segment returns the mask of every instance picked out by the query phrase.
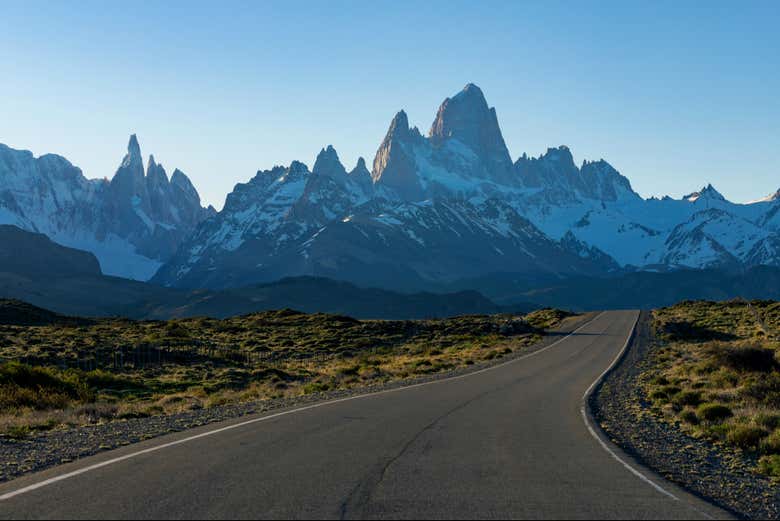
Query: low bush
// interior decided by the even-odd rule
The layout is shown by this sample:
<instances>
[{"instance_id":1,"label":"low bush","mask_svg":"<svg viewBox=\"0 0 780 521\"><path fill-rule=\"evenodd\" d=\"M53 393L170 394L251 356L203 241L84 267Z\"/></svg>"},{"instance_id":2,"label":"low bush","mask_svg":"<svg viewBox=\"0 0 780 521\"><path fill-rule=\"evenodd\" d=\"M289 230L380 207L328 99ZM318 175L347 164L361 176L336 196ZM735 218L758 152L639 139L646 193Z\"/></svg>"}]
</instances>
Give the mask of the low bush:
<instances>
[{"instance_id":1,"label":"low bush","mask_svg":"<svg viewBox=\"0 0 780 521\"><path fill-rule=\"evenodd\" d=\"M755 423L770 430L780 428L780 414L768 413L759 413L754 416Z\"/></svg>"},{"instance_id":2,"label":"low bush","mask_svg":"<svg viewBox=\"0 0 780 521\"><path fill-rule=\"evenodd\" d=\"M770 454L780 454L780 430L775 430L761 442L761 449L763 453Z\"/></svg>"},{"instance_id":3,"label":"low bush","mask_svg":"<svg viewBox=\"0 0 780 521\"><path fill-rule=\"evenodd\" d=\"M758 449L763 439L768 435L767 431L760 427L753 425L738 424L731 427L727 434L727 441L734 445L743 449Z\"/></svg>"},{"instance_id":4,"label":"low bush","mask_svg":"<svg viewBox=\"0 0 780 521\"><path fill-rule=\"evenodd\" d=\"M84 402L94 400L94 394L80 372L71 370L67 371L40 367L33 367L16 362L11 362L0 365L0 411L14 410L23 407L39 410L63 408L73 401Z\"/></svg>"},{"instance_id":5,"label":"low bush","mask_svg":"<svg viewBox=\"0 0 780 521\"><path fill-rule=\"evenodd\" d=\"M771 455L762 457L759 461L759 470L763 473L770 476L775 477L780 477L780 455Z\"/></svg>"},{"instance_id":6,"label":"low bush","mask_svg":"<svg viewBox=\"0 0 780 521\"><path fill-rule=\"evenodd\" d=\"M699 423L699 419L695 411L691 409L686 409L681 412L679 416L681 420L687 423L692 425L696 425Z\"/></svg>"},{"instance_id":7,"label":"low bush","mask_svg":"<svg viewBox=\"0 0 780 521\"><path fill-rule=\"evenodd\" d=\"M679 407L691 406L695 407L702 403L702 399L701 392L697 391L686 390L681 392L677 394L672 398L672 402Z\"/></svg>"},{"instance_id":8,"label":"low bush","mask_svg":"<svg viewBox=\"0 0 780 521\"><path fill-rule=\"evenodd\" d=\"M721 422L731 417L733 413L730 408L724 405L715 403L707 403L700 405L697 411L697 415L701 420L713 423Z\"/></svg>"},{"instance_id":9,"label":"low bush","mask_svg":"<svg viewBox=\"0 0 780 521\"><path fill-rule=\"evenodd\" d=\"M761 372L770 372L777 369L777 363L775 359L775 354L773 350L757 346L739 346L724 344L716 344L711 347L711 353L716 363L729 368L740 371Z\"/></svg>"}]
</instances>

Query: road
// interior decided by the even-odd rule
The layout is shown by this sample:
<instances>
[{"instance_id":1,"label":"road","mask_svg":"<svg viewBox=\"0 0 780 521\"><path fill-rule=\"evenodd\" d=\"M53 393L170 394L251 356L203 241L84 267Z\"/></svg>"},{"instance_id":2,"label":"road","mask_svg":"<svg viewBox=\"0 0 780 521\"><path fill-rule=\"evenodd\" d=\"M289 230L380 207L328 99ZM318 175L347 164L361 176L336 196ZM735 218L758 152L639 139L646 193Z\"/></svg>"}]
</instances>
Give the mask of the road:
<instances>
[{"instance_id":1,"label":"road","mask_svg":"<svg viewBox=\"0 0 780 521\"><path fill-rule=\"evenodd\" d=\"M621 352L637 318L637 312L605 312L573 333L534 355L467 376L313 407L239 420L145 442L0 485L0 518L564 518L617 518L626 519L727 517L725 513L641 469L590 432L582 413L583 394Z\"/></svg>"}]
</instances>

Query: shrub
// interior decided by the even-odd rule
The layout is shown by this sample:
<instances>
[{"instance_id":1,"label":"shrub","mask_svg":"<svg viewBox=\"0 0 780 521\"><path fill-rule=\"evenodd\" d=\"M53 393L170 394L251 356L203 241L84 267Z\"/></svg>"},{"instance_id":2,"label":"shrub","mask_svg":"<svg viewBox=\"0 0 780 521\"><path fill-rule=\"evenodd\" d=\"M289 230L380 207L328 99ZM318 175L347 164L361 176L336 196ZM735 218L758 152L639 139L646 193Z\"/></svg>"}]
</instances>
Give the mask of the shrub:
<instances>
[{"instance_id":1,"label":"shrub","mask_svg":"<svg viewBox=\"0 0 780 521\"><path fill-rule=\"evenodd\" d=\"M666 378L662 376L655 376L650 382L651 384L656 385L667 385L670 383L667 378Z\"/></svg>"},{"instance_id":2,"label":"shrub","mask_svg":"<svg viewBox=\"0 0 780 521\"><path fill-rule=\"evenodd\" d=\"M758 346L739 346L716 344L710 350L716 362L723 366L740 371L761 372L769 372L777 368L774 351Z\"/></svg>"},{"instance_id":3,"label":"shrub","mask_svg":"<svg viewBox=\"0 0 780 521\"><path fill-rule=\"evenodd\" d=\"M313 382L308 384L303 387L303 394L311 394L328 391L330 387L328 384L316 382Z\"/></svg>"},{"instance_id":4,"label":"shrub","mask_svg":"<svg viewBox=\"0 0 780 521\"><path fill-rule=\"evenodd\" d=\"M699 423L699 419L695 411L691 409L684 409L680 414L680 419L685 422L693 425L697 425Z\"/></svg>"},{"instance_id":5,"label":"shrub","mask_svg":"<svg viewBox=\"0 0 780 521\"><path fill-rule=\"evenodd\" d=\"M8 428L5 433L9 438L15 439L19 440L27 438L31 432L30 428L26 425L15 425Z\"/></svg>"},{"instance_id":6,"label":"shrub","mask_svg":"<svg viewBox=\"0 0 780 521\"><path fill-rule=\"evenodd\" d=\"M772 373L746 383L741 392L743 396L751 398L772 408L780 408L780 374L776 373Z\"/></svg>"},{"instance_id":7,"label":"shrub","mask_svg":"<svg viewBox=\"0 0 780 521\"><path fill-rule=\"evenodd\" d=\"M679 386L673 385L665 385L660 388L660 390L664 392L668 397L671 397L681 392L681 388Z\"/></svg>"},{"instance_id":8,"label":"shrub","mask_svg":"<svg viewBox=\"0 0 780 521\"><path fill-rule=\"evenodd\" d=\"M752 425L734 425L729 430L727 434L727 441L738 447L745 449L754 449L758 448L762 441L768 434L763 428Z\"/></svg>"},{"instance_id":9,"label":"shrub","mask_svg":"<svg viewBox=\"0 0 780 521\"><path fill-rule=\"evenodd\" d=\"M665 391L658 389L650 391L649 398L654 401L667 402L669 398L667 393Z\"/></svg>"},{"instance_id":10,"label":"shrub","mask_svg":"<svg viewBox=\"0 0 780 521\"><path fill-rule=\"evenodd\" d=\"M21 407L28 407L38 410L65 408L71 401L79 401L83 402L94 400L94 394L80 372L72 370L68 371L38 367L33 367L16 362L11 362L0 365L0 410L9 410Z\"/></svg>"},{"instance_id":11,"label":"shrub","mask_svg":"<svg viewBox=\"0 0 780 521\"><path fill-rule=\"evenodd\" d=\"M761 449L763 453L770 454L780 454L780 430L775 430L765 439L761 443Z\"/></svg>"},{"instance_id":12,"label":"shrub","mask_svg":"<svg viewBox=\"0 0 780 521\"><path fill-rule=\"evenodd\" d=\"M672 401L676 405L680 407L691 406L698 406L702 402L701 393L698 391L682 391L673 397Z\"/></svg>"},{"instance_id":13,"label":"shrub","mask_svg":"<svg viewBox=\"0 0 780 521\"><path fill-rule=\"evenodd\" d=\"M724 405L715 403L707 403L700 405L697 411L698 417L707 422L715 423L720 422L732 416L732 412L730 408Z\"/></svg>"},{"instance_id":14,"label":"shrub","mask_svg":"<svg viewBox=\"0 0 780 521\"><path fill-rule=\"evenodd\" d=\"M754 416L755 423L770 430L773 430L780 427L780 414L766 413L759 413Z\"/></svg>"},{"instance_id":15,"label":"shrub","mask_svg":"<svg viewBox=\"0 0 780 521\"><path fill-rule=\"evenodd\" d=\"M763 456L759 461L759 470L763 473L770 476L775 477L780 477L780 455L771 455L769 456Z\"/></svg>"}]
</instances>

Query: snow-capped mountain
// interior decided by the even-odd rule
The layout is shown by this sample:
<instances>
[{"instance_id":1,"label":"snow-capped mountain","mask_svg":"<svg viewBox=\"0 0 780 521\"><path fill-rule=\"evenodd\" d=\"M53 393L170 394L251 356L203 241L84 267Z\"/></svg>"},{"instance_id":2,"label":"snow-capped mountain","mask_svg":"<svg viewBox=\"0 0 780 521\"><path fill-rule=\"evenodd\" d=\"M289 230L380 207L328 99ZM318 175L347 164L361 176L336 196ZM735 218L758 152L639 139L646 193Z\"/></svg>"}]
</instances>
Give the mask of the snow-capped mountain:
<instances>
[{"instance_id":1,"label":"snow-capped mountain","mask_svg":"<svg viewBox=\"0 0 780 521\"><path fill-rule=\"evenodd\" d=\"M442 103L426 136L410 124L403 109L395 115L369 169L362 157L351 171L344 167L332 145L322 149L311 170L300 161L260 172L228 194L222 212L201 208L199 195L186 176L176 169L169 179L165 169L150 156L145 168L137 139L132 135L127 152L112 180L87 180L78 168L56 155L35 156L0 145L0 222L45 234L60 244L93 252L106 273L182 287L229 287L299 275L327 276L367 285L417 290L496 274L599 275L639 269L662 270L682 268L741 268L760 265L780 266L780 191L750 204L731 204L711 184L682 198L643 199L632 189L630 181L603 159L575 164L570 149L560 145L535 158L524 155L513 161L502 136L497 116L478 87L472 84Z\"/></svg>"},{"instance_id":2,"label":"snow-capped mountain","mask_svg":"<svg viewBox=\"0 0 780 521\"><path fill-rule=\"evenodd\" d=\"M130 139L127 153L112 179L86 179L80 170L62 157L50 154L35 158L31 152L13 149L0 144L0 224L11 224L26 230L44 233L57 243L95 253L104 273L142 280L148 280L165 261L171 257L180 243L202 220L215 212L213 208L201 208L199 195L186 175L176 169L169 180L166 170L151 155L145 171L139 144L134 134Z\"/></svg>"},{"instance_id":3,"label":"snow-capped mountain","mask_svg":"<svg viewBox=\"0 0 780 521\"><path fill-rule=\"evenodd\" d=\"M404 111L397 112L376 154L370 174L362 158L349 174L331 146L321 151L311 172L300 162L258 173L249 183L237 185L219 214L203 222L153 279L162 284L185 287L226 287L302 274L328 276L365 284L413 289L496 273L601 274L623 270L780 265L780 199L776 194L748 206L730 203L710 185L680 200L640 198L627 179L603 159L576 165L567 146L552 148L537 159L524 155L513 162L502 136L495 109L489 107L480 88L470 83L458 94L443 101L427 136L411 125Z\"/></svg>"}]
</instances>

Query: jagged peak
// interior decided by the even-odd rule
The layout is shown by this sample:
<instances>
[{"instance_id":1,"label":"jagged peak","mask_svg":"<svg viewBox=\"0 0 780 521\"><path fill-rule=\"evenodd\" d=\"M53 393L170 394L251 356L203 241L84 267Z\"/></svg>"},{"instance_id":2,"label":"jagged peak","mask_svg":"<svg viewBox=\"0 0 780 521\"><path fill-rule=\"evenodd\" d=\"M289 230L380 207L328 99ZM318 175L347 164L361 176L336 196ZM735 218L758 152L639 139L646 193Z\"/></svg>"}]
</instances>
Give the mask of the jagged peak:
<instances>
[{"instance_id":1,"label":"jagged peak","mask_svg":"<svg viewBox=\"0 0 780 521\"><path fill-rule=\"evenodd\" d=\"M200 197L197 191L188 176L180 170L176 168L171 176L170 183L173 186L177 187L190 196L200 201Z\"/></svg>"},{"instance_id":2,"label":"jagged peak","mask_svg":"<svg viewBox=\"0 0 780 521\"><path fill-rule=\"evenodd\" d=\"M356 165L349 173L350 176L354 176L369 175L370 177L370 172L367 167L365 159L362 156L358 158Z\"/></svg>"},{"instance_id":3,"label":"jagged peak","mask_svg":"<svg viewBox=\"0 0 780 521\"><path fill-rule=\"evenodd\" d=\"M484 172L488 177L500 182L511 183L512 161L501 132L495 109L489 107L481 90L475 84L469 84L454 97L445 99L439 108L435 119L429 131L429 139L434 146L439 147L455 141L469 149L483 162Z\"/></svg>"},{"instance_id":4,"label":"jagged peak","mask_svg":"<svg viewBox=\"0 0 780 521\"><path fill-rule=\"evenodd\" d=\"M546 161L551 161L559 163L564 163L568 166L576 168L571 150L565 145L559 145L561 146L548 148L547 152L540 157L541 160Z\"/></svg>"},{"instance_id":5,"label":"jagged peak","mask_svg":"<svg viewBox=\"0 0 780 521\"><path fill-rule=\"evenodd\" d=\"M346 171L340 160L336 151L331 144L322 149L318 155L312 170L312 173L318 175L327 175L333 177L341 177L346 176Z\"/></svg>"},{"instance_id":6,"label":"jagged peak","mask_svg":"<svg viewBox=\"0 0 780 521\"><path fill-rule=\"evenodd\" d=\"M357 161L355 169L367 169L365 159L361 156L360 156Z\"/></svg>"},{"instance_id":7,"label":"jagged peak","mask_svg":"<svg viewBox=\"0 0 780 521\"><path fill-rule=\"evenodd\" d=\"M384 142L386 143L393 140L406 138L410 134L408 118L406 113L404 110L400 110L393 118L388 129Z\"/></svg>"},{"instance_id":8,"label":"jagged peak","mask_svg":"<svg viewBox=\"0 0 780 521\"><path fill-rule=\"evenodd\" d=\"M447 98L441 103L434 121L429 131L429 136L435 143L451 137L459 138L468 145L474 145L474 131L483 125L492 125L495 118L495 111L490 109L482 92L476 85L469 83L457 94L451 98ZM497 127L497 120L494 125Z\"/></svg>"},{"instance_id":9,"label":"jagged peak","mask_svg":"<svg viewBox=\"0 0 780 521\"><path fill-rule=\"evenodd\" d=\"M290 165L288 169L291 174L308 174L309 172L307 165L297 160L293 160Z\"/></svg>"},{"instance_id":10,"label":"jagged peak","mask_svg":"<svg viewBox=\"0 0 780 521\"><path fill-rule=\"evenodd\" d=\"M317 160L334 160L339 161L338 155L335 149L332 145L327 145L327 147L321 149L320 153L318 155Z\"/></svg>"},{"instance_id":11,"label":"jagged peak","mask_svg":"<svg viewBox=\"0 0 780 521\"><path fill-rule=\"evenodd\" d=\"M619 173L610 163L603 159L592 161L594 160L583 160L580 170L587 171L591 169L605 170L610 172Z\"/></svg>"},{"instance_id":12,"label":"jagged peak","mask_svg":"<svg viewBox=\"0 0 780 521\"><path fill-rule=\"evenodd\" d=\"M132 134L129 139L128 148L127 146L128 155L132 157L136 157L141 158L141 152L139 143L136 134Z\"/></svg>"},{"instance_id":13,"label":"jagged peak","mask_svg":"<svg viewBox=\"0 0 780 521\"><path fill-rule=\"evenodd\" d=\"M460 99L471 98L477 102L484 102L485 106L487 106L483 91L479 87L473 83L468 83L460 92L453 97L453 99Z\"/></svg>"},{"instance_id":14,"label":"jagged peak","mask_svg":"<svg viewBox=\"0 0 780 521\"><path fill-rule=\"evenodd\" d=\"M725 200L724 196L718 192L712 184L709 183L699 191L686 195L683 199L690 202L695 202L699 200L707 199L712 200Z\"/></svg>"},{"instance_id":15,"label":"jagged peak","mask_svg":"<svg viewBox=\"0 0 780 521\"><path fill-rule=\"evenodd\" d=\"M168 184L169 182L166 172L162 164L156 163L153 155L150 155L149 158L146 173L147 178L152 180L161 182L164 184Z\"/></svg>"},{"instance_id":16,"label":"jagged peak","mask_svg":"<svg viewBox=\"0 0 780 521\"><path fill-rule=\"evenodd\" d=\"M144 175L143 160L141 154L140 146L136 135L132 134L130 137L127 148L127 153L124 157L117 173L119 177L124 179L127 175L139 182L143 180Z\"/></svg>"}]
</instances>

